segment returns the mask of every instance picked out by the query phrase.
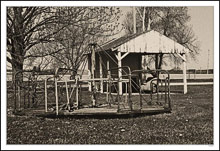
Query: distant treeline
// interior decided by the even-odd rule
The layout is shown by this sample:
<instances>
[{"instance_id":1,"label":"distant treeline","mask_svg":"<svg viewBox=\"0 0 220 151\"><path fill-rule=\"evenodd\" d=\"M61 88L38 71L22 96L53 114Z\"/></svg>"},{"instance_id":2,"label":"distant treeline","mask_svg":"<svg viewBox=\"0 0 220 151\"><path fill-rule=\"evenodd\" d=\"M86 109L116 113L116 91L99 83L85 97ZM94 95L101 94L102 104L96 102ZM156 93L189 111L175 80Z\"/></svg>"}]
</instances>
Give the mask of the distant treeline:
<instances>
[{"instance_id":1,"label":"distant treeline","mask_svg":"<svg viewBox=\"0 0 220 151\"><path fill-rule=\"evenodd\" d=\"M55 70L51 69L47 69L49 70L35 71L40 75L54 75L55 74ZM59 74L71 74L71 71L69 70L61 70L60 69ZM12 74L12 70L7 70L7 74L10 74L8 75ZM89 73L85 70L84 69L84 74L88 74ZM79 70L78 73L79 74L83 71Z\"/></svg>"}]
</instances>

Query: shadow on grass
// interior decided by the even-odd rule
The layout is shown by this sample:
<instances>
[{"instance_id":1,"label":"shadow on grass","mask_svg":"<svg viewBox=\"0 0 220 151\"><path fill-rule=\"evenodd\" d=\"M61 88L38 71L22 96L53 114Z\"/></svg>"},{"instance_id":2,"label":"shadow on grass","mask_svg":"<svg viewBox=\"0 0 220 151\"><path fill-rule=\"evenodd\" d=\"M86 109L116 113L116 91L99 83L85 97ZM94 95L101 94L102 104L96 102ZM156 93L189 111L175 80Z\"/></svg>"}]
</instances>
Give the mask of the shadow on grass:
<instances>
[{"instance_id":1,"label":"shadow on grass","mask_svg":"<svg viewBox=\"0 0 220 151\"><path fill-rule=\"evenodd\" d=\"M35 116L45 118L58 119L63 119L67 118L78 119L121 119L136 118L140 117L156 115L160 114L171 113L171 111L162 111L164 112L146 113L137 113L121 114L99 114L91 115L93 114L89 115L57 115L53 114L43 115L37 115Z\"/></svg>"}]
</instances>

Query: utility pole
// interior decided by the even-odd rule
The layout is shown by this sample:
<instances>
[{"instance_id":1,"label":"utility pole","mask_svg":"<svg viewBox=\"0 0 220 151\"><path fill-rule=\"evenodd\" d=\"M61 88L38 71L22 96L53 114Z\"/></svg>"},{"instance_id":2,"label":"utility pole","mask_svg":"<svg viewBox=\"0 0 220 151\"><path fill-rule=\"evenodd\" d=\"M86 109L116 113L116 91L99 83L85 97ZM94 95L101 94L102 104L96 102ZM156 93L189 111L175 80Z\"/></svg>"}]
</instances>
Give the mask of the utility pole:
<instances>
[{"instance_id":1,"label":"utility pole","mask_svg":"<svg viewBox=\"0 0 220 151\"><path fill-rule=\"evenodd\" d=\"M209 67L209 60L210 50L208 48L208 56L207 69L207 73L208 75Z\"/></svg>"}]
</instances>

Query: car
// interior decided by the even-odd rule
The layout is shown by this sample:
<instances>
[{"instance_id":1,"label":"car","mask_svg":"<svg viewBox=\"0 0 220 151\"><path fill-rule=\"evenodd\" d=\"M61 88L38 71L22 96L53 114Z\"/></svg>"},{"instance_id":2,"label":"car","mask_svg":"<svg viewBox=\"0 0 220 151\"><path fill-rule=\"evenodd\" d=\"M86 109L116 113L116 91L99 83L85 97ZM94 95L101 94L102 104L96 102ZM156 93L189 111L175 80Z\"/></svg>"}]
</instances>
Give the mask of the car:
<instances>
[{"instance_id":1,"label":"car","mask_svg":"<svg viewBox=\"0 0 220 151\"><path fill-rule=\"evenodd\" d=\"M157 77L150 77L146 79L141 85L141 91L144 92L149 92L156 93L157 91ZM152 88L151 86L152 83Z\"/></svg>"}]
</instances>

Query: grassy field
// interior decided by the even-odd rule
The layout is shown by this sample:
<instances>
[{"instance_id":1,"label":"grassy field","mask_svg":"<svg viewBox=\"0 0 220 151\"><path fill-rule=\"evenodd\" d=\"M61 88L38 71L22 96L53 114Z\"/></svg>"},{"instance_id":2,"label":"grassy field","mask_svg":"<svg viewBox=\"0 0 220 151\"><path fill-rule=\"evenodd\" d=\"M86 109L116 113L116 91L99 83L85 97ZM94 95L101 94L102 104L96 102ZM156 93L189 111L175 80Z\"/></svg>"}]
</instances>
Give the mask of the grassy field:
<instances>
[{"instance_id":1,"label":"grassy field","mask_svg":"<svg viewBox=\"0 0 220 151\"><path fill-rule=\"evenodd\" d=\"M114 117L110 118L72 118L68 117L64 118L49 118L26 116L16 116L8 115L7 120L7 144L213 144L213 86L188 86L188 94L185 95L181 94L171 94L172 104L172 113L134 117L126 117L118 118ZM174 86L173 89L177 89ZM12 104L9 101L8 104Z\"/></svg>"}]
</instances>

